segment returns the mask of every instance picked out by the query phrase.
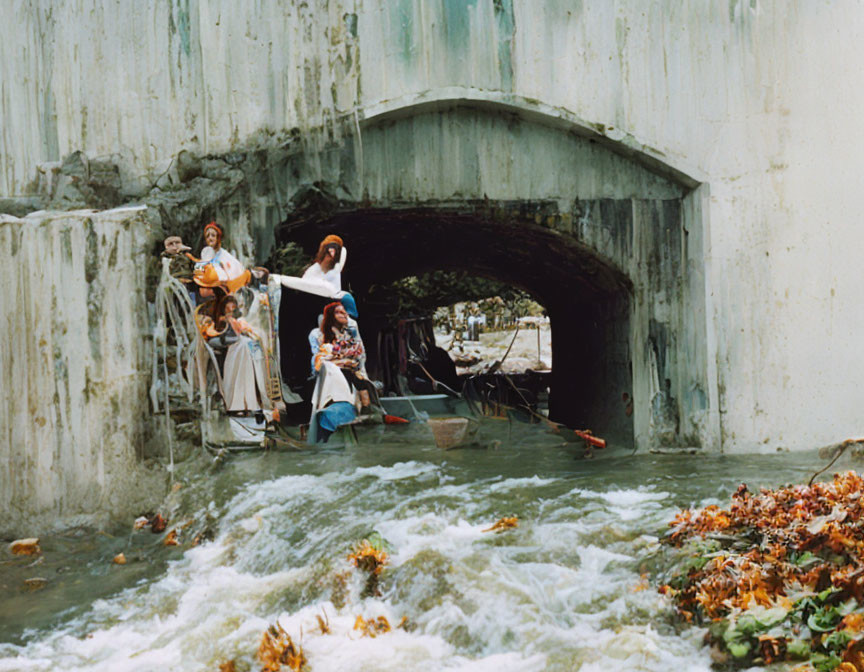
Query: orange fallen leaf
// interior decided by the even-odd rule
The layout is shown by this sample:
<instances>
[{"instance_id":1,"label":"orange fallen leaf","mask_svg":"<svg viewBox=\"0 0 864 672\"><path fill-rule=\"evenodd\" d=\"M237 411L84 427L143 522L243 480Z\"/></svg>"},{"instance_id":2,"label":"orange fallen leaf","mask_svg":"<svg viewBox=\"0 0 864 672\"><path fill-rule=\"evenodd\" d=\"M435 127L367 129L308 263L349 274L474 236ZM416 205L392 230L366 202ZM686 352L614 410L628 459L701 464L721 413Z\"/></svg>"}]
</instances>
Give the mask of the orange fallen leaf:
<instances>
[{"instance_id":1,"label":"orange fallen leaf","mask_svg":"<svg viewBox=\"0 0 864 672\"><path fill-rule=\"evenodd\" d=\"M353 629L361 631L361 636L367 636L374 639L377 636L391 631L391 627L387 618L382 615L375 619L374 618L364 619L362 615L357 615Z\"/></svg>"},{"instance_id":2,"label":"orange fallen leaf","mask_svg":"<svg viewBox=\"0 0 864 672\"><path fill-rule=\"evenodd\" d=\"M29 556L41 554L41 549L39 545L39 538L24 538L12 542L9 547L12 554L15 555L22 555Z\"/></svg>"},{"instance_id":3,"label":"orange fallen leaf","mask_svg":"<svg viewBox=\"0 0 864 672\"><path fill-rule=\"evenodd\" d=\"M514 516L512 517L503 517L497 521L489 528L482 530L482 532L488 532L492 531L499 532L518 527L518 517Z\"/></svg>"},{"instance_id":4,"label":"orange fallen leaf","mask_svg":"<svg viewBox=\"0 0 864 672\"><path fill-rule=\"evenodd\" d=\"M258 652L258 657L262 664L262 672L280 672L284 664L292 672L300 672L306 664L306 658L300 646L295 645L289 634L278 624L271 626L264 632Z\"/></svg>"}]
</instances>

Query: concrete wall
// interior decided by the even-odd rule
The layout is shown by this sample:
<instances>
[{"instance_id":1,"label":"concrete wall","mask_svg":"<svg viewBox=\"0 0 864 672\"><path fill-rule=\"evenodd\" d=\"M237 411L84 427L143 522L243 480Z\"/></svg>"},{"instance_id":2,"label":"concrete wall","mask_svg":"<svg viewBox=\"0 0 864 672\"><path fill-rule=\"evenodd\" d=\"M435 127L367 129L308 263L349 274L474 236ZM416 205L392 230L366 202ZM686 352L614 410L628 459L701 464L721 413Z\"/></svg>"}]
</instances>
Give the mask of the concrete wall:
<instances>
[{"instance_id":1,"label":"concrete wall","mask_svg":"<svg viewBox=\"0 0 864 672\"><path fill-rule=\"evenodd\" d=\"M109 512L115 515L136 514L159 499L165 479L140 467L145 434L148 376L146 350L147 305L142 291L148 226L139 208L100 212L35 213L23 219L0 215L0 244L7 258L0 271L4 339L0 339L0 465L0 537L86 522L100 524Z\"/></svg>"},{"instance_id":2,"label":"concrete wall","mask_svg":"<svg viewBox=\"0 0 864 672\"><path fill-rule=\"evenodd\" d=\"M157 4L74 0L61 4L45 1L17 3L0 28L0 194L28 194L39 165L80 149L92 156L116 155L121 165L121 191L132 199L148 190L179 150L224 153L295 129L312 144L332 139L371 117L439 99L477 101L491 97L515 102L570 121L627 156L699 188L686 199L684 217L699 216L701 251L687 257L695 265L687 282L705 293L693 317L704 322L708 354L698 365L717 372L716 404L725 451L770 450L821 445L860 432L863 309L859 299L861 228L857 226L864 200L857 169L864 146L859 114L864 98L864 72L859 66L864 48L864 13L861 1L769 0L627 0L597 2L566 0L334 0L303 3L176 0ZM322 169L311 150L304 169L311 178ZM305 131L323 125L331 132L311 136ZM249 208L244 218L272 217ZM357 133L351 141L362 152Z\"/></svg>"}]
</instances>

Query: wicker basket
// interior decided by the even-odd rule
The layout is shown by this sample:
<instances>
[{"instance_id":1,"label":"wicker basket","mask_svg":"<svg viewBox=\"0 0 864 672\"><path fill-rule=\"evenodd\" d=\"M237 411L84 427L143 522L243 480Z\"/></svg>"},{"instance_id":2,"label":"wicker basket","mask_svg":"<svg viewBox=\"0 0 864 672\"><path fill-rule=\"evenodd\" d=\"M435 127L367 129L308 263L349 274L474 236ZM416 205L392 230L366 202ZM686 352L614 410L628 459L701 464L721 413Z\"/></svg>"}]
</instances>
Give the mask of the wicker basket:
<instances>
[{"instance_id":1,"label":"wicker basket","mask_svg":"<svg viewBox=\"0 0 864 672\"><path fill-rule=\"evenodd\" d=\"M432 431L437 446L443 450L449 450L465 443L471 440L476 432L476 424L467 418L461 417L446 417L444 418L429 418L428 424Z\"/></svg>"}]
</instances>

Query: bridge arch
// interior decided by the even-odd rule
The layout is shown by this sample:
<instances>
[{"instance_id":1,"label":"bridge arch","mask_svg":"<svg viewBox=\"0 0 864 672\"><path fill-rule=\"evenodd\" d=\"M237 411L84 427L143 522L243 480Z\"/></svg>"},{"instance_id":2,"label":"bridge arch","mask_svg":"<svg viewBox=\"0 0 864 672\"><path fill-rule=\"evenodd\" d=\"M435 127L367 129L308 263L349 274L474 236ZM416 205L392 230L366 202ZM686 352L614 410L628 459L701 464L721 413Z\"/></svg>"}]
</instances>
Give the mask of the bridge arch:
<instances>
[{"instance_id":1,"label":"bridge arch","mask_svg":"<svg viewBox=\"0 0 864 672\"><path fill-rule=\"evenodd\" d=\"M336 151L319 151L313 176L293 193L276 235L276 244L293 241L311 250L326 232L342 234L351 253L345 278L359 295L372 284L436 269L462 270L501 280L530 291L550 312L553 328L553 382L551 410L554 419L591 428L637 446L717 447L716 385L707 356L706 297L701 205L706 189L678 167L664 164L628 136L616 141L606 126L586 124L532 102L439 96L401 107L367 110Z\"/></svg>"}]
</instances>

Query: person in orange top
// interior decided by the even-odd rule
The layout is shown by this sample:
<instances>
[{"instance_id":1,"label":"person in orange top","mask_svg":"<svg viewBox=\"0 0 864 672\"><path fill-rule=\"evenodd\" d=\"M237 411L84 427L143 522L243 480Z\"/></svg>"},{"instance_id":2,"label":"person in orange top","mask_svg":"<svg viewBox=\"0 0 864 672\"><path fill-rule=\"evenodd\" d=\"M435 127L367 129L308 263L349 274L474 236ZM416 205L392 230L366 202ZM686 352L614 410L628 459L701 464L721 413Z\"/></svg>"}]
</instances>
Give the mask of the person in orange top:
<instances>
[{"instance_id":1,"label":"person in orange top","mask_svg":"<svg viewBox=\"0 0 864 672\"><path fill-rule=\"evenodd\" d=\"M223 232L221 227L213 221L204 226L204 239L209 244L202 249L200 262L196 263L194 273L194 279L199 285L208 286L213 286L220 283L226 287L229 293L232 293L249 282L251 274L233 255L222 247Z\"/></svg>"}]
</instances>

